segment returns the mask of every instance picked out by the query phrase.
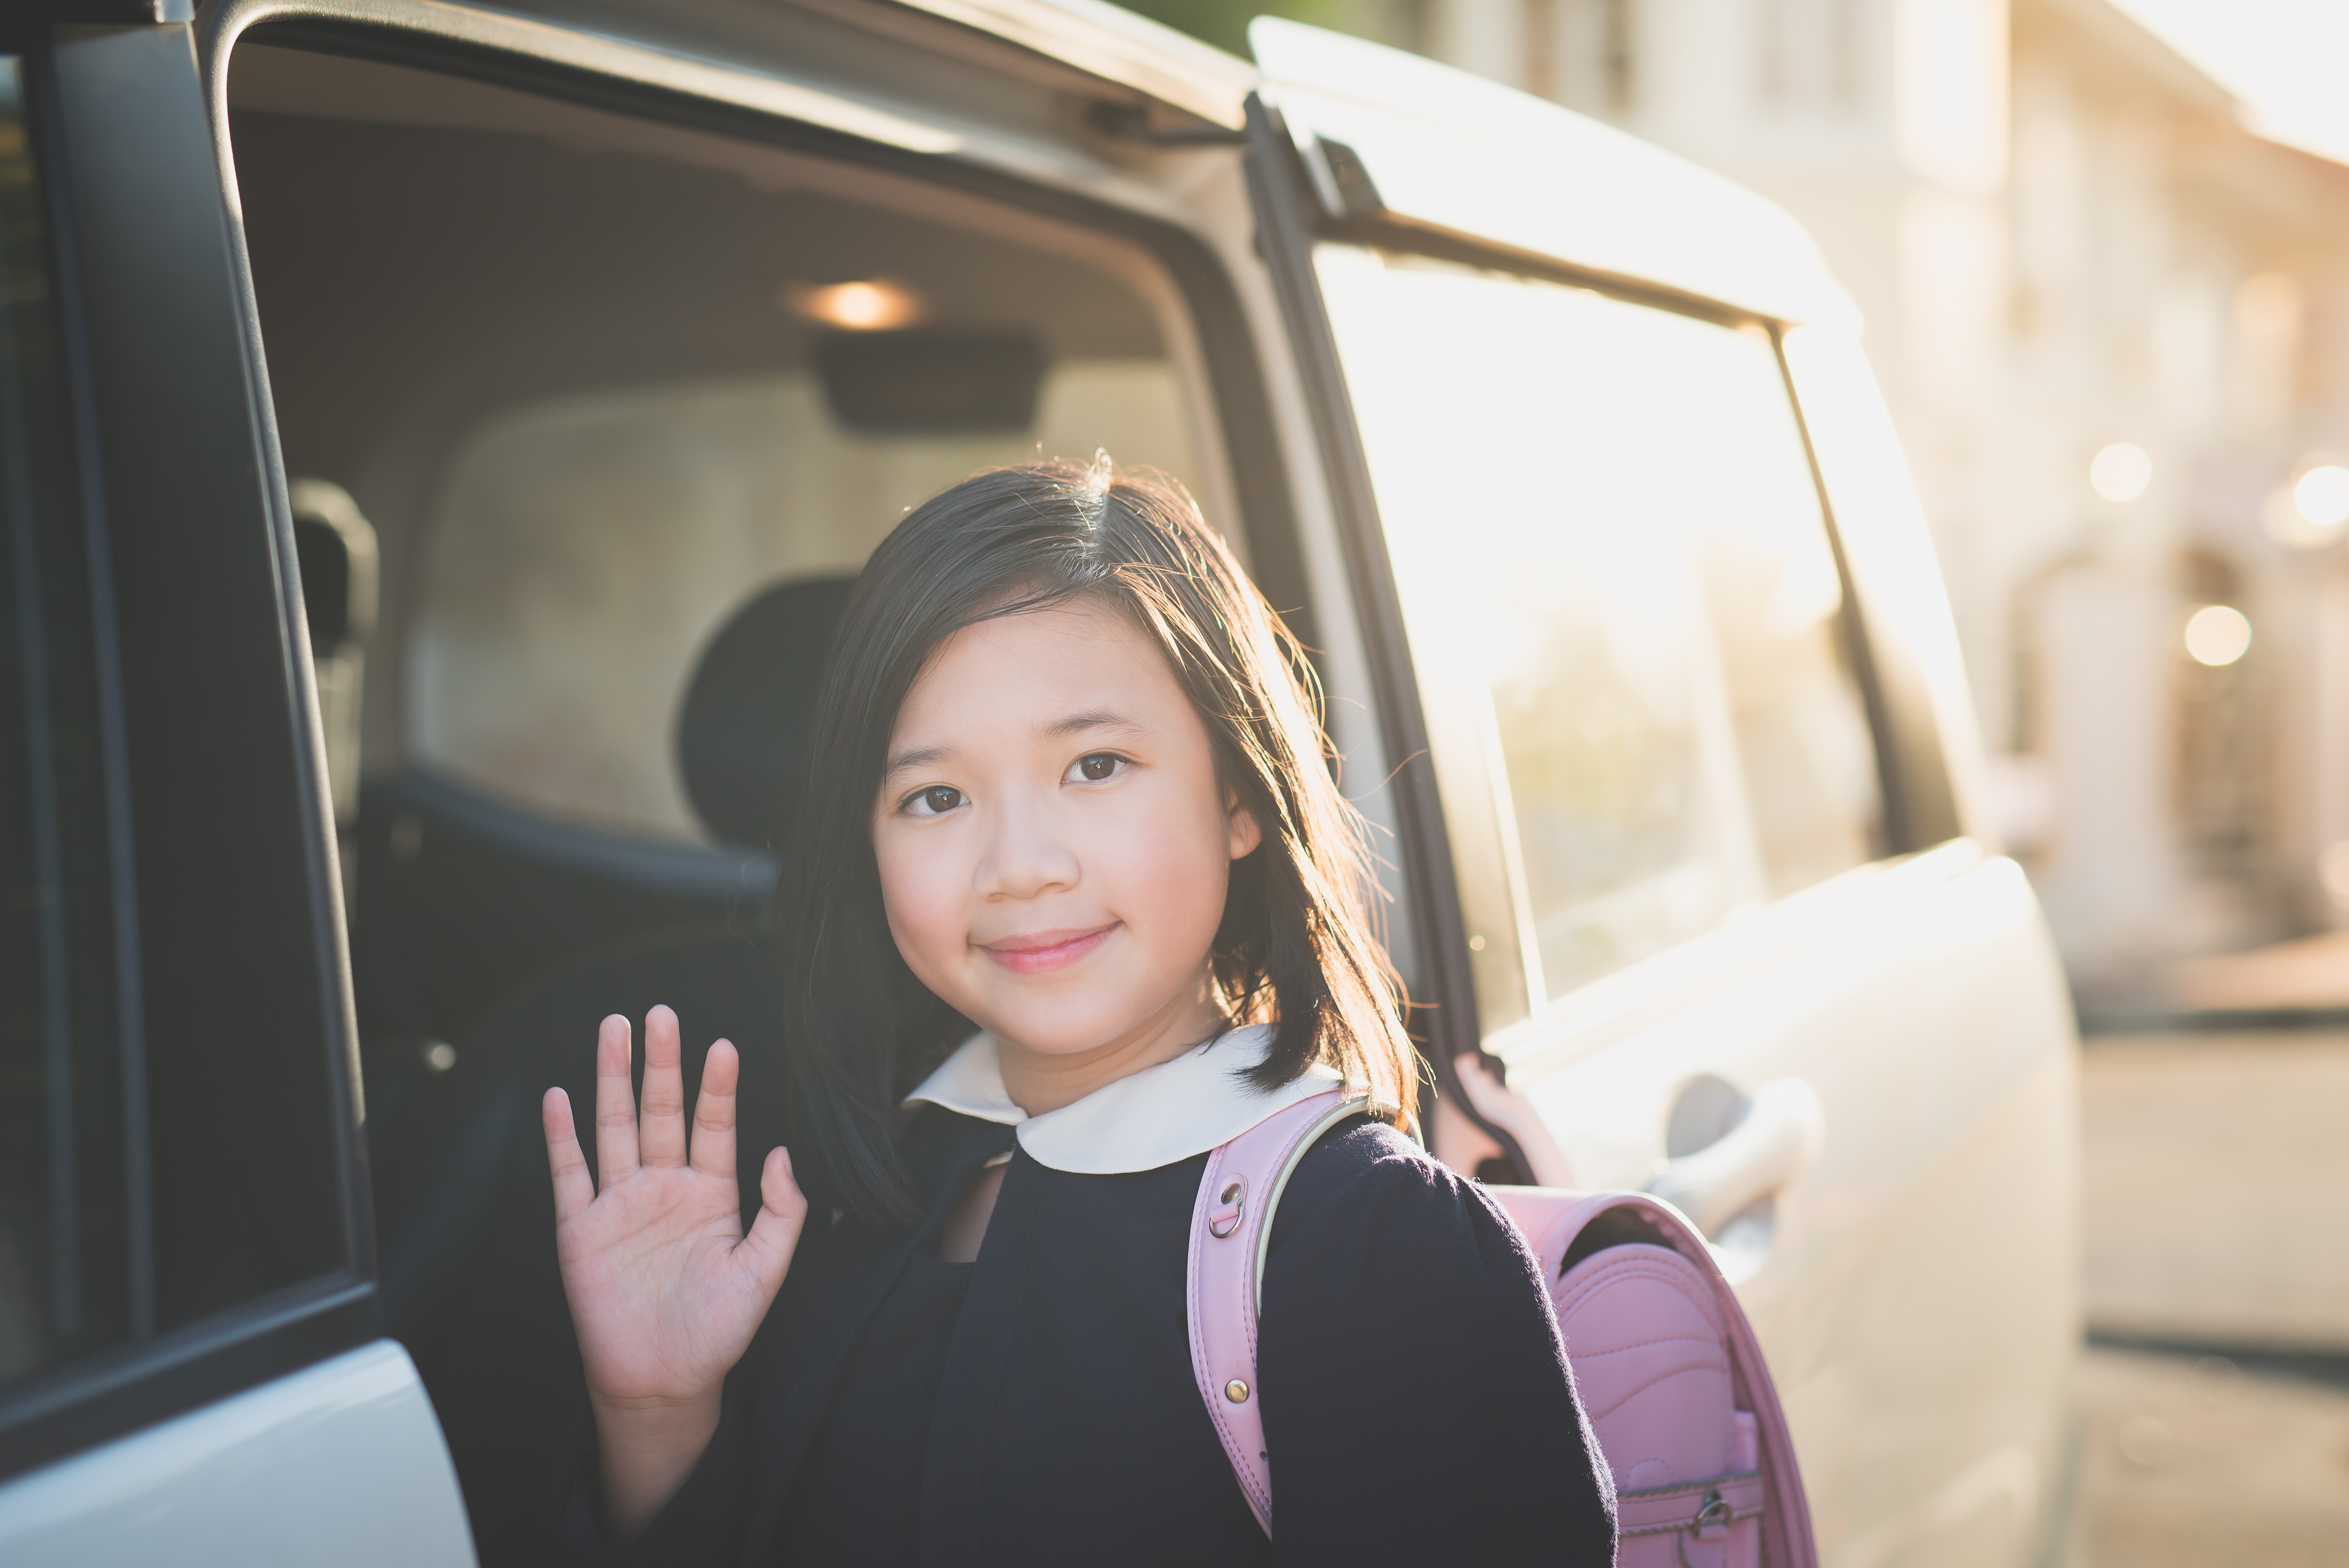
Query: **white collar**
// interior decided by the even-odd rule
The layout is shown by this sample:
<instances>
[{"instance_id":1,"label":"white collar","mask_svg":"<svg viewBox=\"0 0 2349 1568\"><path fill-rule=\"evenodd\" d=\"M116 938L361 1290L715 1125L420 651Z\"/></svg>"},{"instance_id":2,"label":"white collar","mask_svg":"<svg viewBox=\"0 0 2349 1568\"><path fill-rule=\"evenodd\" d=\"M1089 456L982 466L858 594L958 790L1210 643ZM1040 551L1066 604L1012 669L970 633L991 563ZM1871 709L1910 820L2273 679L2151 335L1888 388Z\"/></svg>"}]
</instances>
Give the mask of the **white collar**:
<instances>
[{"instance_id":1,"label":"white collar","mask_svg":"<svg viewBox=\"0 0 2349 1568\"><path fill-rule=\"evenodd\" d=\"M926 1102L977 1119L1015 1126L1020 1147L1041 1165L1071 1173L1108 1174L1149 1171L1216 1148L1279 1110L1343 1082L1336 1068L1316 1062L1296 1079L1270 1092L1259 1091L1241 1075L1262 1061L1274 1034L1269 1025L1251 1025L1226 1033L1173 1059L1120 1078L1059 1109L1030 1118L1010 1099L1003 1083L995 1040L984 1032L965 1042L906 1099L905 1103Z\"/></svg>"}]
</instances>

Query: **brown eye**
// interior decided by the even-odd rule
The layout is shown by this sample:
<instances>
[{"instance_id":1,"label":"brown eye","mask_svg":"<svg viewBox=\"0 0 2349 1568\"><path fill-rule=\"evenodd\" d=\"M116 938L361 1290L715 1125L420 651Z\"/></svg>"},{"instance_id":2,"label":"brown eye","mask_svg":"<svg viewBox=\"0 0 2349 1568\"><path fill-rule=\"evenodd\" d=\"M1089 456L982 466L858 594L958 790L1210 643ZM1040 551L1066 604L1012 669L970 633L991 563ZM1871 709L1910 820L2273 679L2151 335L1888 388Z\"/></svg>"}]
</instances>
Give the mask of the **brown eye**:
<instances>
[{"instance_id":1,"label":"brown eye","mask_svg":"<svg viewBox=\"0 0 2349 1568\"><path fill-rule=\"evenodd\" d=\"M951 787L936 786L918 792L906 804L915 815L941 815L953 810L964 802L965 799L961 791Z\"/></svg>"},{"instance_id":2,"label":"brown eye","mask_svg":"<svg viewBox=\"0 0 2349 1568\"><path fill-rule=\"evenodd\" d=\"M1114 774L1120 759L1112 754L1094 754L1080 759L1077 765L1077 770L1081 777L1089 781L1102 781Z\"/></svg>"}]
</instances>

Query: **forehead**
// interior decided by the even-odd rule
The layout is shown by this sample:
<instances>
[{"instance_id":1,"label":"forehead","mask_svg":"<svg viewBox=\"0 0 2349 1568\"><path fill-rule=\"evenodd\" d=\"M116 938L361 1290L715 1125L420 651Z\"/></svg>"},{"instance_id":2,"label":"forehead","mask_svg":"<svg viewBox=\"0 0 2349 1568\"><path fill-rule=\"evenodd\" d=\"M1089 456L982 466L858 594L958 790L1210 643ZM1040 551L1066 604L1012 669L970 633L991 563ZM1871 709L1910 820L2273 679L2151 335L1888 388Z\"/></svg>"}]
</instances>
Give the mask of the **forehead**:
<instances>
[{"instance_id":1,"label":"forehead","mask_svg":"<svg viewBox=\"0 0 2349 1568\"><path fill-rule=\"evenodd\" d=\"M942 644L916 680L901 707L895 727L898 737L936 728L972 729L993 724L1055 723L1076 712L1108 708L1136 721L1154 717L1169 704L1187 710L1188 703L1159 648L1149 635L1112 606L1081 601L991 619L964 628Z\"/></svg>"}]
</instances>

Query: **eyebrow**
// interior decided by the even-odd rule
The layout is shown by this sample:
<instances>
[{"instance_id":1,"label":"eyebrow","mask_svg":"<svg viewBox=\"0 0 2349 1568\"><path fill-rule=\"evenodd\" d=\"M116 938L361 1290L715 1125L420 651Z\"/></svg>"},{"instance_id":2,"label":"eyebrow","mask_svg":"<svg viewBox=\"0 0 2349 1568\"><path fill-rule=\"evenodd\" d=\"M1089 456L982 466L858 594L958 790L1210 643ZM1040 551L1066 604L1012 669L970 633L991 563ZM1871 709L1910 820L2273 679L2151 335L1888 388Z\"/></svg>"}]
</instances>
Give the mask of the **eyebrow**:
<instances>
[{"instance_id":1,"label":"eyebrow","mask_svg":"<svg viewBox=\"0 0 2349 1568\"><path fill-rule=\"evenodd\" d=\"M1058 721L1050 727L1049 733L1056 737L1069 736L1089 730L1109 728L1140 732L1143 727L1122 715L1103 710L1092 710L1073 715Z\"/></svg>"},{"instance_id":2,"label":"eyebrow","mask_svg":"<svg viewBox=\"0 0 2349 1568\"><path fill-rule=\"evenodd\" d=\"M943 747L930 747L909 750L896 755L890 759L885 776L885 782L903 773L925 768L946 759L952 754L951 748Z\"/></svg>"},{"instance_id":3,"label":"eyebrow","mask_svg":"<svg viewBox=\"0 0 2349 1568\"><path fill-rule=\"evenodd\" d=\"M1144 727L1122 715L1104 710L1091 710L1070 716L1053 723L1046 732L1057 738L1099 729L1120 729L1141 734ZM885 773L885 783L906 772L921 769L949 759L955 755L954 748L936 746L907 750L891 757Z\"/></svg>"}]
</instances>

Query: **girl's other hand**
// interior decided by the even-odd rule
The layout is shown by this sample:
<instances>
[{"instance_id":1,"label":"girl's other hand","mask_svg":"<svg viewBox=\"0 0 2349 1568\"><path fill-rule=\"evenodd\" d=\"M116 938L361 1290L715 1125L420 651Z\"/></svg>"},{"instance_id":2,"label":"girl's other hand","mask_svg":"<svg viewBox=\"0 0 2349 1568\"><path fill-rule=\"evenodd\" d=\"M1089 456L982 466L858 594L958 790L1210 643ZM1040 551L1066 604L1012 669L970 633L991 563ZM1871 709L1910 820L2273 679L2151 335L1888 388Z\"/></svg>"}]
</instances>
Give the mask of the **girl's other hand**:
<instances>
[{"instance_id":1,"label":"girl's other hand","mask_svg":"<svg viewBox=\"0 0 2349 1568\"><path fill-rule=\"evenodd\" d=\"M683 1482L717 1429L722 1379L744 1353L785 1276L808 1210L782 1148L769 1152L761 1171L761 1210L745 1234L735 1171L737 1052L723 1039L709 1048L688 1149L677 1016L660 1006L647 1014L642 1123L631 1091L631 1029L626 1016L607 1016L599 1028L595 1119L601 1191L590 1178L564 1090L549 1088L542 1106L554 1184L558 1255L597 1423L608 1531L622 1541L637 1533Z\"/></svg>"}]
</instances>

